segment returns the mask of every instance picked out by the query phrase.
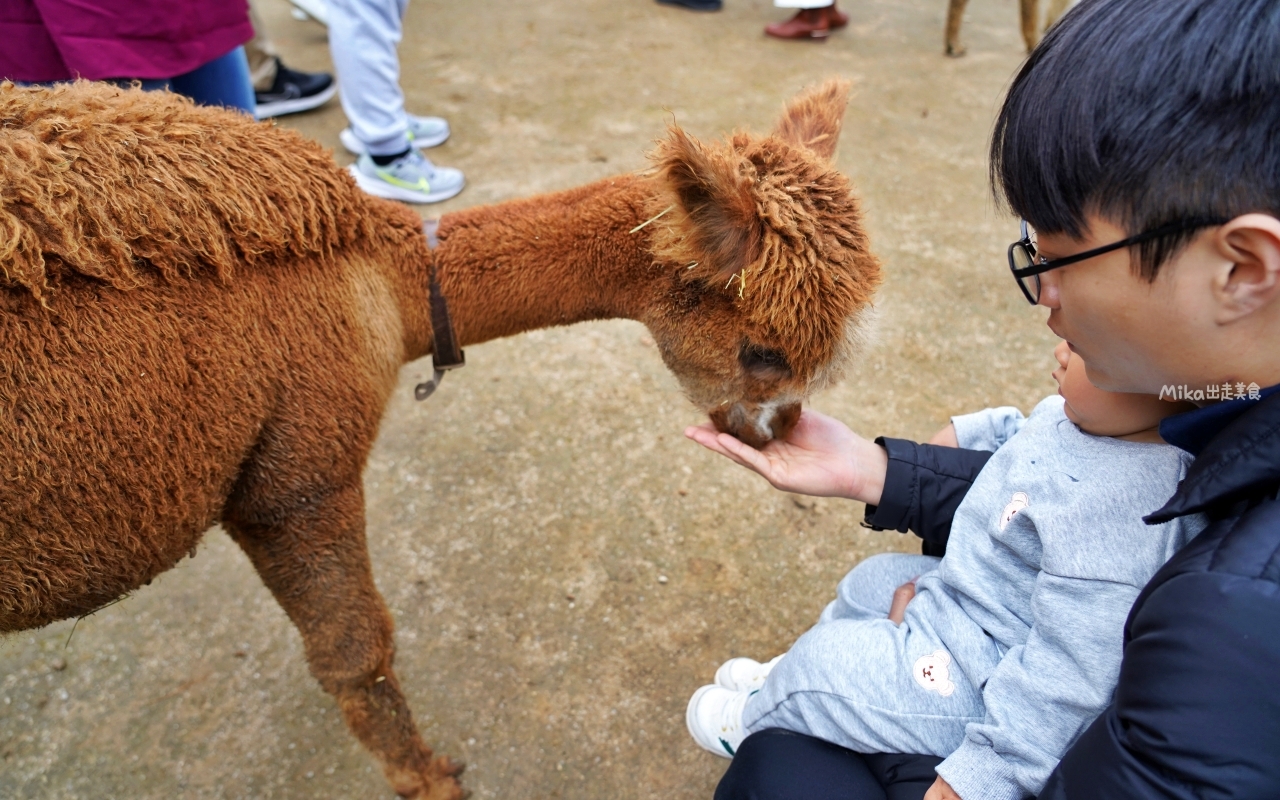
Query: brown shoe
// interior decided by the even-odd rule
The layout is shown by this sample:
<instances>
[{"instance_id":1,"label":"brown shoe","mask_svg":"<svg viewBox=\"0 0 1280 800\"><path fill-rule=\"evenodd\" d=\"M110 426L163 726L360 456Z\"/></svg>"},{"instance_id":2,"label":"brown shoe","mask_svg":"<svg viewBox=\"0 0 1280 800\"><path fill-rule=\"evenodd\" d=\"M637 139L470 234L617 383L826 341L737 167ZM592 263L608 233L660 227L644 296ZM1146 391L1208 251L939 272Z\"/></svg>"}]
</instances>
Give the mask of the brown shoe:
<instances>
[{"instance_id":1,"label":"brown shoe","mask_svg":"<svg viewBox=\"0 0 1280 800\"><path fill-rule=\"evenodd\" d=\"M828 17L829 27L833 30L844 28L848 23L849 19L848 15L839 10L835 1L831 6L825 9L828 13Z\"/></svg>"},{"instance_id":2,"label":"brown shoe","mask_svg":"<svg viewBox=\"0 0 1280 800\"><path fill-rule=\"evenodd\" d=\"M801 9L789 20L768 25L764 30L767 35L783 39L825 41L831 31L827 7L817 9Z\"/></svg>"}]
</instances>

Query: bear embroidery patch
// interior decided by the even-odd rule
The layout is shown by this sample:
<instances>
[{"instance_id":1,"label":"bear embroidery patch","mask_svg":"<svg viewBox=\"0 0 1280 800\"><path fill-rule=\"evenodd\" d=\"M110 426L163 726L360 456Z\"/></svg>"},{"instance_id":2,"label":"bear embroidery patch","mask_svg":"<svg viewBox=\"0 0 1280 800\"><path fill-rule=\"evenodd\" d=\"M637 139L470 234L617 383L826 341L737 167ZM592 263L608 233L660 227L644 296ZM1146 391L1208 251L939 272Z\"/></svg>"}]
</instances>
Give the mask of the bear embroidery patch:
<instances>
[{"instance_id":1,"label":"bear embroidery patch","mask_svg":"<svg viewBox=\"0 0 1280 800\"><path fill-rule=\"evenodd\" d=\"M1003 531L1016 514L1029 506L1029 498L1024 492L1016 492L1002 513L998 525L999 529Z\"/></svg>"},{"instance_id":2,"label":"bear embroidery patch","mask_svg":"<svg viewBox=\"0 0 1280 800\"><path fill-rule=\"evenodd\" d=\"M935 691L944 697L950 696L955 690L955 684L949 679L949 665L951 661L951 657L946 651L939 649L928 655L923 656L917 659L913 667L913 675L916 681L920 686L929 691Z\"/></svg>"}]
</instances>

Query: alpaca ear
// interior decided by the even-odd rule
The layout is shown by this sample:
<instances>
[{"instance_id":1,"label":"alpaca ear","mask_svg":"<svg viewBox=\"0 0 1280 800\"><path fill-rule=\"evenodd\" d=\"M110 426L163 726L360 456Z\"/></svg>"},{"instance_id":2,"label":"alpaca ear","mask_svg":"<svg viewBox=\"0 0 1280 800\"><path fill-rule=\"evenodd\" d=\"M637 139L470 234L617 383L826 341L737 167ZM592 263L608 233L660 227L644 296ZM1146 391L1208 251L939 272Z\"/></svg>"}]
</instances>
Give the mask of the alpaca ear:
<instances>
[{"instance_id":1,"label":"alpaca ear","mask_svg":"<svg viewBox=\"0 0 1280 800\"><path fill-rule=\"evenodd\" d=\"M809 149L819 156L829 161L834 157L850 90L851 83L847 80L831 79L818 86L803 91L789 102L775 127L775 135L789 143Z\"/></svg>"},{"instance_id":2,"label":"alpaca ear","mask_svg":"<svg viewBox=\"0 0 1280 800\"><path fill-rule=\"evenodd\" d=\"M754 170L733 147L708 150L677 127L673 127L667 140L663 141L654 155L658 168L684 217L680 233L693 260L699 263L698 275L723 282L758 259L763 234L755 197L752 191Z\"/></svg>"}]
</instances>

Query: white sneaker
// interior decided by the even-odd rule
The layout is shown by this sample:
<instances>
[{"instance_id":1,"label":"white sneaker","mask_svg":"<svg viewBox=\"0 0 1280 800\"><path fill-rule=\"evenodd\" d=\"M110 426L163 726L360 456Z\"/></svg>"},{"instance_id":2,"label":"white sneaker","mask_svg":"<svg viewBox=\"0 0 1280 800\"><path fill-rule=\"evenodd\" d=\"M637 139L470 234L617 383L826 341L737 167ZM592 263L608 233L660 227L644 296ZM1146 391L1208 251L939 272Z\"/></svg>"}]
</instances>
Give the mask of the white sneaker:
<instances>
[{"instance_id":1,"label":"white sneaker","mask_svg":"<svg viewBox=\"0 0 1280 800\"><path fill-rule=\"evenodd\" d=\"M411 146L418 149L435 147L445 142L449 137L451 132L447 121L439 117L420 117L413 115L408 115L407 135ZM347 127L340 132L339 138L344 148L353 154L362 156L367 150L366 145L357 138L351 128Z\"/></svg>"},{"instance_id":2,"label":"white sneaker","mask_svg":"<svg viewBox=\"0 0 1280 800\"><path fill-rule=\"evenodd\" d=\"M416 150L411 149L408 153L388 165L378 166L369 154L364 154L348 169L361 189L373 196L413 203L431 203L443 201L457 195L466 184L462 171L447 167L438 167Z\"/></svg>"},{"instance_id":3,"label":"white sneaker","mask_svg":"<svg viewBox=\"0 0 1280 800\"><path fill-rule=\"evenodd\" d=\"M749 658L733 658L721 665L715 674L715 684L734 691L746 691L751 692L758 691L762 686L766 677L784 655L780 655L765 663L761 663Z\"/></svg>"},{"instance_id":4,"label":"white sneaker","mask_svg":"<svg viewBox=\"0 0 1280 800\"><path fill-rule=\"evenodd\" d=\"M290 0L296 11L301 13L303 19L309 18L326 27L328 26L328 8L325 0Z\"/></svg>"},{"instance_id":5,"label":"white sneaker","mask_svg":"<svg viewBox=\"0 0 1280 800\"><path fill-rule=\"evenodd\" d=\"M746 735L742 721L745 705L753 692L730 690L715 684L701 687L690 699L686 712L686 726L691 736L701 747L721 757L732 758Z\"/></svg>"}]
</instances>

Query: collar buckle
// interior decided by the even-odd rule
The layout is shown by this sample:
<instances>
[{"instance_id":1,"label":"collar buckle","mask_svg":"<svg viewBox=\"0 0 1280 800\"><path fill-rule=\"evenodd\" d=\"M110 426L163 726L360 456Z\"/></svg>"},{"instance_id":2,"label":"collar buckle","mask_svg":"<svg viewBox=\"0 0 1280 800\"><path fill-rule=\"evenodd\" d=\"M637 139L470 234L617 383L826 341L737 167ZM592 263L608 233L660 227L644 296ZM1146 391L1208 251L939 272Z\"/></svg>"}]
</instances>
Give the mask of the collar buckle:
<instances>
[{"instance_id":1,"label":"collar buckle","mask_svg":"<svg viewBox=\"0 0 1280 800\"><path fill-rule=\"evenodd\" d=\"M434 258L431 267L429 288L431 321L433 336L433 376L431 380L416 385L414 390L415 400L422 401L431 396L439 386L446 372L465 366L465 353L459 346L446 300L437 281ZM423 228L429 250L434 252L439 244L436 233L440 221L433 219L424 221Z\"/></svg>"}]
</instances>

